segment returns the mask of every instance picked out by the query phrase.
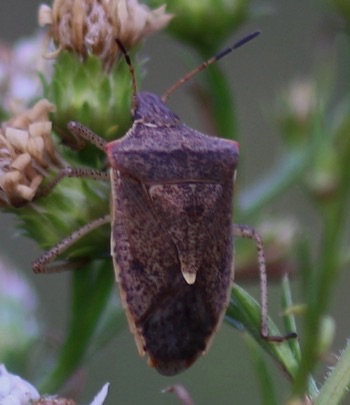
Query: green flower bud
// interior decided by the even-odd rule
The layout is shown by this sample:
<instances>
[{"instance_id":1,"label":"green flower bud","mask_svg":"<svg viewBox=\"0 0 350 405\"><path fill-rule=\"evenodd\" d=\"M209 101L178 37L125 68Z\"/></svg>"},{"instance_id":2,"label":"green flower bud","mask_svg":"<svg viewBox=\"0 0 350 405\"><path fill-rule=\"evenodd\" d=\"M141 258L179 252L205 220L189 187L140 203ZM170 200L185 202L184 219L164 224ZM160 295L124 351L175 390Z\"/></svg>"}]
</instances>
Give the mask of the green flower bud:
<instances>
[{"instance_id":1,"label":"green flower bud","mask_svg":"<svg viewBox=\"0 0 350 405\"><path fill-rule=\"evenodd\" d=\"M329 316L324 316L321 321L321 329L318 342L318 346L317 348L320 358L321 358L326 354L327 354L330 349L332 345L334 340L335 332L336 327L334 319Z\"/></svg>"},{"instance_id":2,"label":"green flower bud","mask_svg":"<svg viewBox=\"0 0 350 405\"><path fill-rule=\"evenodd\" d=\"M24 234L36 240L45 249L51 247L74 230L79 228L99 216L105 215L109 209L109 185L104 182L93 182L81 179L67 179L59 184L54 189L48 196L37 198L45 184L51 180L61 168L68 165L67 159L63 159L64 153L69 158L69 154L74 155L69 148L55 144L52 132L52 123L49 118L49 114L55 111L55 106L43 98L31 108L21 112L3 124L0 133L0 206L15 213L21 220L19 224ZM74 249L75 255L80 257L87 254L90 258L97 252L104 252L109 240L108 230L103 227L94 232L96 240L89 235L84 240L83 248ZM96 156L92 163L96 163Z\"/></svg>"},{"instance_id":3,"label":"green flower bud","mask_svg":"<svg viewBox=\"0 0 350 405\"><path fill-rule=\"evenodd\" d=\"M66 125L69 120L79 121L107 140L111 140L125 133L130 125L130 100L131 94L130 73L125 63L114 66L120 54L116 38L128 49L136 47L144 38L166 26L173 16L166 13L164 5L154 11L135 0L55 0L51 8L46 5L41 6L39 13L39 23L50 27L50 35L57 48L54 52L45 54L47 58L56 58L53 76L45 86L45 96L56 104L57 110L53 120L54 127L65 143L74 148L80 148L81 140L76 141L67 133ZM88 147L79 156L81 163L91 164L96 158L101 160L103 155ZM63 151L66 159L72 155Z\"/></svg>"},{"instance_id":4,"label":"green flower bud","mask_svg":"<svg viewBox=\"0 0 350 405\"><path fill-rule=\"evenodd\" d=\"M179 0L177 1L170 1L167 3L169 12L174 13L175 17L169 25L169 31L184 42L188 43L197 48L204 54L210 55L217 50L220 45L246 20L249 14L250 0L233 0L229 1L223 0ZM149 0L148 3L154 6L164 3L164 1L158 0Z\"/></svg>"},{"instance_id":5,"label":"green flower bud","mask_svg":"<svg viewBox=\"0 0 350 405\"><path fill-rule=\"evenodd\" d=\"M282 134L287 143L292 146L297 146L304 145L308 138L314 124L315 111L317 108L317 97L314 86L310 81L304 80L300 80L290 84L292 85L280 94L277 100L277 109L276 118Z\"/></svg>"},{"instance_id":6,"label":"green flower bud","mask_svg":"<svg viewBox=\"0 0 350 405\"><path fill-rule=\"evenodd\" d=\"M305 179L305 183L309 191L315 197L319 200L327 200L336 194L339 188L340 182L340 176L341 172L340 168L338 155L334 147L327 145L324 146L318 153L311 168L306 174Z\"/></svg>"},{"instance_id":7,"label":"green flower bud","mask_svg":"<svg viewBox=\"0 0 350 405\"><path fill-rule=\"evenodd\" d=\"M123 135L130 126L131 118L130 110L132 89L130 82L130 73L126 63L121 63L114 67L110 73L106 72L101 61L95 55L88 56L82 64L77 55L67 52L62 52L57 58L52 79L45 87L46 97L56 104L57 111L53 118L54 127L64 143L74 148L78 148L80 140L75 140L66 128L68 122L72 120L83 123L93 131L108 140L114 139L119 136ZM89 165L96 160L96 148L88 148L82 150L81 162ZM67 157L73 155L67 150L62 152Z\"/></svg>"},{"instance_id":8,"label":"green flower bud","mask_svg":"<svg viewBox=\"0 0 350 405\"><path fill-rule=\"evenodd\" d=\"M42 249L49 249L76 230L97 218L106 215L109 211L109 205L110 187L108 183L76 178L61 181L47 196L38 199L33 203L22 207L16 211L20 220L19 226L22 230L23 234L37 241ZM103 226L88 234L63 254L66 259L80 258L87 259L98 259L109 256L110 230L107 226Z\"/></svg>"}]
</instances>

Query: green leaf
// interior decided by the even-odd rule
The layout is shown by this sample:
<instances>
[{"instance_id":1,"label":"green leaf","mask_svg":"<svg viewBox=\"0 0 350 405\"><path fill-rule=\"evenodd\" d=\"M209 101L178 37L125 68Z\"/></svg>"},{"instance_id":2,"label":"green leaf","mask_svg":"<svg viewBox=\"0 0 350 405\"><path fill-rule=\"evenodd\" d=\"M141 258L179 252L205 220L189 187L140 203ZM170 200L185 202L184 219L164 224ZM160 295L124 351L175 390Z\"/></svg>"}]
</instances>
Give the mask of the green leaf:
<instances>
[{"instance_id":1,"label":"green leaf","mask_svg":"<svg viewBox=\"0 0 350 405\"><path fill-rule=\"evenodd\" d=\"M226 315L226 319L230 322L239 322L251 336L255 339L258 344L278 362L286 374L289 379L293 378L297 371L298 367L298 362L294 354L289 345L288 341L277 343L268 342L260 336L260 326L261 312L259 304L243 289L236 284L234 284L230 303ZM276 325L269 318L269 331L271 335L282 336ZM296 331L288 331L292 333Z\"/></svg>"},{"instance_id":2,"label":"green leaf","mask_svg":"<svg viewBox=\"0 0 350 405\"><path fill-rule=\"evenodd\" d=\"M317 405L330 405L328 404L336 405L341 403L345 396L348 392L350 383L350 342L348 342L346 347L338 361L337 365L333 368L328 377L326 381L322 387L318 396L315 400L314 404Z\"/></svg>"}]
</instances>

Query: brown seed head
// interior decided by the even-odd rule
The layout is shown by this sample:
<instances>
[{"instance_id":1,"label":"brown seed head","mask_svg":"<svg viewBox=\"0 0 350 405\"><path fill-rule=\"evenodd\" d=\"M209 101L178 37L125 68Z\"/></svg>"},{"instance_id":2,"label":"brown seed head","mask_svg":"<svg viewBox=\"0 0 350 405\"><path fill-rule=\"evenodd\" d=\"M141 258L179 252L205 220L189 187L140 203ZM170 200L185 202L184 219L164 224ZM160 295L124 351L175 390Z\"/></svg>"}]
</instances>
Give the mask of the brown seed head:
<instances>
[{"instance_id":1,"label":"brown seed head","mask_svg":"<svg viewBox=\"0 0 350 405\"><path fill-rule=\"evenodd\" d=\"M174 16L165 12L165 6L152 10L135 0L55 0L52 7L43 4L39 10L39 25L51 25L51 35L58 47L56 51L46 56L54 57L63 49L72 50L85 58L90 53L99 56L107 68L112 65L118 53L118 46L115 41L115 37L119 39L127 49L136 45L149 35L165 27Z\"/></svg>"},{"instance_id":2,"label":"brown seed head","mask_svg":"<svg viewBox=\"0 0 350 405\"><path fill-rule=\"evenodd\" d=\"M22 112L7 122L3 123L0 132L0 206L19 206L31 201L34 197L47 171L51 166L59 164L59 159L54 146L51 136L52 124L49 120L49 113L55 111L55 106L44 99L38 102L30 109Z\"/></svg>"}]
</instances>

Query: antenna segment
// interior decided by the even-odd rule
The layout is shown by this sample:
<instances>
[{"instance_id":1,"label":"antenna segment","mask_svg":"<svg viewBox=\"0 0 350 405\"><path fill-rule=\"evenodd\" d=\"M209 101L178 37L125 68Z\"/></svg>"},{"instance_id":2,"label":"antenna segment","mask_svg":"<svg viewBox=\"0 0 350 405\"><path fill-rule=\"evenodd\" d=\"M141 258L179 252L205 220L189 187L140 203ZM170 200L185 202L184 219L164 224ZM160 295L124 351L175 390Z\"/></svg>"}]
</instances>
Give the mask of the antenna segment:
<instances>
[{"instance_id":1,"label":"antenna segment","mask_svg":"<svg viewBox=\"0 0 350 405\"><path fill-rule=\"evenodd\" d=\"M244 37L230 47L227 48L217 54L206 61L202 63L187 74L176 82L166 91L162 97L162 102L166 102L170 94L180 87L198 73L206 68L210 65L222 58L234 50L239 48L257 37L260 33L258 30Z\"/></svg>"},{"instance_id":2,"label":"antenna segment","mask_svg":"<svg viewBox=\"0 0 350 405\"><path fill-rule=\"evenodd\" d=\"M118 45L119 48L123 54L126 62L129 68L130 74L131 75L132 89L133 94L132 95L132 111L135 111L137 106L137 87L136 83L135 70L128 53L122 42L121 42L119 38L114 39Z\"/></svg>"}]
</instances>

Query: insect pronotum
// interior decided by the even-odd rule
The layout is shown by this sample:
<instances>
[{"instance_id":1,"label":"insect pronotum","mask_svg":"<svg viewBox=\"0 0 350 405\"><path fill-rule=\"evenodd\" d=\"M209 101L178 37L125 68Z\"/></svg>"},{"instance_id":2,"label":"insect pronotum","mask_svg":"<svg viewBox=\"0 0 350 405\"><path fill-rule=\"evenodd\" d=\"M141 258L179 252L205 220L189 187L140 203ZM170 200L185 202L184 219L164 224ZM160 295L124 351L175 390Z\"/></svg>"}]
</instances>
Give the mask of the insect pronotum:
<instances>
[{"instance_id":1,"label":"insect pronotum","mask_svg":"<svg viewBox=\"0 0 350 405\"><path fill-rule=\"evenodd\" d=\"M222 321L229 301L233 279L233 237L243 237L253 239L256 243L261 284L261 336L270 341L280 342L297 335L270 336L268 330L268 313L266 267L261 237L252 227L232 224L233 189L240 148L236 142L203 134L185 125L164 103L170 94L200 71L257 36L259 32L254 32L200 65L177 82L160 98L153 93L137 91L134 69L127 52L121 42L116 40L130 70L133 92L132 105L133 125L123 138L108 143L78 122L69 122L68 127L73 134L90 142L106 152L110 168L108 172L102 172L92 169L65 167L42 192L41 196L47 195L65 176L111 181L111 213L82 227L47 252L32 265L35 273L49 273L65 269L66 265L50 263L83 236L104 224L111 223L111 251L122 302L140 354L148 354L150 366L154 367L163 375L174 375L186 369L202 354L208 350L209 344Z\"/></svg>"}]
</instances>

